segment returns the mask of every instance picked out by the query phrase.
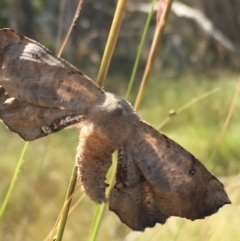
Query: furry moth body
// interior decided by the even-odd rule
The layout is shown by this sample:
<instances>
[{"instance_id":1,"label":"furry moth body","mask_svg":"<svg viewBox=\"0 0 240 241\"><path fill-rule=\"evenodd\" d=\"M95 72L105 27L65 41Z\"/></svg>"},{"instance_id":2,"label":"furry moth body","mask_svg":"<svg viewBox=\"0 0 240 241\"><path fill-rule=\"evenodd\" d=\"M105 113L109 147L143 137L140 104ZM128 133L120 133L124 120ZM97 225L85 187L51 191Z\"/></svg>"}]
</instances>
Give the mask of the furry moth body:
<instances>
[{"instance_id":1,"label":"furry moth body","mask_svg":"<svg viewBox=\"0 0 240 241\"><path fill-rule=\"evenodd\" d=\"M125 100L103 90L87 77L74 67L62 59L57 57L40 44L9 29L0 29L0 118L10 130L17 133L25 140L34 140L58 131L68 126L79 123L80 136L76 159L79 170L79 177L88 196L94 201L98 203L107 201L105 195L105 176L111 164L111 155L114 150L119 150L118 165L115 185L110 193L109 204L110 210L114 211L124 223L134 230L143 230L147 227L152 227L157 223L163 224L171 216L177 216L192 220L201 219L214 213L221 207L230 202L222 184L192 155L179 145L141 120Z\"/></svg>"}]
</instances>

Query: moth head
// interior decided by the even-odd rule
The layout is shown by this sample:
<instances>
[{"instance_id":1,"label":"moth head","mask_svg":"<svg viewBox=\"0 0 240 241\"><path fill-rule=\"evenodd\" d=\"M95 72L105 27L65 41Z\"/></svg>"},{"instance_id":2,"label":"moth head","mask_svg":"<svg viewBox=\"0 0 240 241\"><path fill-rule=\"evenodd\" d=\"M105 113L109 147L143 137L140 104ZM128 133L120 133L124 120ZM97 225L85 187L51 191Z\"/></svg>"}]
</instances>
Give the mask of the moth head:
<instances>
[{"instance_id":1,"label":"moth head","mask_svg":"<svg viewBox=\"0 0 240 241\"><path fill-rule=\"evenodd\" d=\"M130 133L134 132L134 128L138 125L140 121L138 115L134 111L131 106L128 102L110 93L106 93L106 97L103 102L95 106L91 110L89 114L90 121L95 125L96 131L101 131L103 135L109 136L109 139L116 143L116 147L117 146L121 145L124 140L129 137Z\"/></svg>"}]
</instances>

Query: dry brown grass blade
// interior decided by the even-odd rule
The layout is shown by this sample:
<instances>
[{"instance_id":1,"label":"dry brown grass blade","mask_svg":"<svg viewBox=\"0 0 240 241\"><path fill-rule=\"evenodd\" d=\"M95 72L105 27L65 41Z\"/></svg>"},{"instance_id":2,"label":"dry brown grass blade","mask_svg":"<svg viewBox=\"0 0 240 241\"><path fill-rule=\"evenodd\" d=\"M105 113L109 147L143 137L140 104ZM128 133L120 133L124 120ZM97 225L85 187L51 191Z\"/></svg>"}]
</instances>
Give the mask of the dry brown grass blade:
<instances>
[{"instance_id":1,"label":"dry brown grass blade","mask_svg":"<svg viewBox=\"0 0 240 241\"><path fill-rule=\"evenodd\" d=\"M167 20L171 7L173 0L162 0L159 4L159 9L157 17L157 25L152 44L147 62L143 76L139 90L137 96L134 107L135 110L138 110L140 103L142 99L143 93L145 89L146 84L151 71L152 70L153 62L155 58L158 48L160 42L162 37Z\"/></svg>"},{"instance_id":2,"label":"dry brown grass blade","mask_svg":"<svg viewBox=\"0 0 240 241\"><path fill-rule=\"evenodd\" d=\"M51 239L49 240L53 240L53 237L54 233L56 230L57 228L56 239L57 241L61 241L65 227L68 215L69 210L71 203L72 197L74 193L77 177L77 167L74 165L67 192L64 205L63 208L55 225L56 225L53 230ZM78 18L81 7L83 0L79 0L77 7L70 26L68 30L68 32L59 51L57 56L60 57L65 46L69 38L70 34L77 19Z\"/></svg>"},{"instance_id":3,"label":"dry brown grass blade","mask_svg":"<svg viewBox=\"0 0 240 241\"><path fill-rule=\"evenodd\" d=\"M59 10L58 25L57 38L56 43L57 41L57 49L60 49L61 40L63 31L64 15L64 10L66 5L66 1L68 0L63 0L59 1Z\"/></svg>"},{"instance_id":4,"label":"dry brown grass blade","mask_svg":"<svg viewBox=\"0 0 240 241\"><path fill-rule=\"evenodd\" d=\"M52 229L49 233L46 238L43 239L43 241L50 241L54 240L54 235L56 231L57 227L59 224L60 219L66 207L66 206L72 198L76 193L81 186L80 184L79 187L78 185L72 194L64 204L64 205L61 210ZM69 215L72 212L81 201L84 197L85 195L84 192L72 207L70 211L69 210Z\"/></svg>"},{"instance_id":5,"label":"dry brown grass blade","mask_svg":"<svg viewBox=\"0 0 240 241\"><path fill-rule=\"evenodd\" d=\"M219 137L217 141L215 146L215 150L217 149L221 142L225 134L230 121L233 114L233 112L235 108L237 100L240 90L240 78L239 78L235 93L233 97L229 111L226 119L221 132Z\"/></svg>"},{"instance_id":6,"label":"dry brown grass blade","mask_svg":"<svg viewBox=\"0 0 240 241\"><path fill-rule=\"evenodd\" d=\"M57 56L60 57L67 42L69 38L70 34L72 31L74 25L79 15L79 14L81 7L83 1L81 0L79 0L75 13L70 26L68 30L67 34L64 40L58 53Z\"/></svg>"},{"instance_id":7,"label":"dry brown grass blade","mask_svg":"<svg viewBox=\"0 0 240 241\"><path fill-rule=\"evenodd\" d=\"M158 128L159 131L164 125L165 125L176 115L180 113L195 103L207 97L208 96L213 95L211 94L215 93L221 89L219 88L217 88L213 90L203 94L189 101L181 107L172 113L172 112L168 114L170 115L166 117L160 124Z\"/></svg>"}]
</instances>

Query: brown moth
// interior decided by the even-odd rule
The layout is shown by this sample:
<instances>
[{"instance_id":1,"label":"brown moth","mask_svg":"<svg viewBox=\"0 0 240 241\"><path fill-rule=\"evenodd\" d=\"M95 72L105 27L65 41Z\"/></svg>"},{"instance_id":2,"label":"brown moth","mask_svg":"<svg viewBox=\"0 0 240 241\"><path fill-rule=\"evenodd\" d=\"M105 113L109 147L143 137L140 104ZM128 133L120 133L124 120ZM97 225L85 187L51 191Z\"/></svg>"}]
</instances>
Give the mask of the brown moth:
<instances>
[{"instance_id":1,"label":"brown moth","mask_svg":"<svg viewBox=\"0 0 240 241\"><path fill-rule=\"evenodd\" d=\"M80 131L80 135L76 158L76 164L79 169L79 177L88 196L98 204L107 201L105 194L105 176L111 164L111 154L118 148L119 152L116 182L109 197L109 208L117 214L122 222L134 230L143 230L147 227L152 227L157 223L163 224L171 216L177 216L192 220L201 219L218 211L223 205L231 203L221 183L192 155L179 145L141 120L133 110L129 103L113 94L104 91L86 76L74 67L62 59L57 57L40 44L9 29L0 29L0 118L10 130L17 133L25 140L31 141L48 135L71 125L78 123Z\"/></svg>"}]
</instances>

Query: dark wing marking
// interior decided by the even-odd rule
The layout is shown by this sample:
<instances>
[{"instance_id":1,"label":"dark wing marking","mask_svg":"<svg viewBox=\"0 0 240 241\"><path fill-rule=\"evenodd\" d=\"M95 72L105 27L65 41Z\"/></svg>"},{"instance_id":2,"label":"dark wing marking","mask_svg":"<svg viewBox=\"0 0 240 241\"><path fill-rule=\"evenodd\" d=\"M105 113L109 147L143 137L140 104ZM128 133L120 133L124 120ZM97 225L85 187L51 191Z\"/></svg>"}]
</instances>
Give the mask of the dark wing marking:
<instances>
[{"instance_id":1,"label":"dark wing marking","mask_svg":"<svg viewBox=\"0 0 240 241\"><path fill-rule=\"evenodd\" d=\"M122 222L134 230L143 231L147 227L153 227L157 222L163 225L168 217L158 210L151 188L137 166L133 158L132 153L126 143L119 151L118 156L117 174L116 177L116 183L111 192L109 200L109 206L110 210L114 212L118 215Z\"/></svg>"},{"instance_id":2,"label":"dark wing marking","mask_svg":"<svg viewBox=\"0 0 240 241\"><path fill-rule=\"evenodd\" d=\"M163 217L178 216L193 220L203 218L214 213L225 204L230 203L222 184L193 156L183 148L173 141L150 126L141 121L140 127L135 135L123 148L124 155L121 162L126 164L118 166L116 182L115 186L110 197L110 209L116 212L122 221L126 219L125 223L131 228L137 230L144 230L144 228L154 226L157 222L161 223L165 222ZM151 210L151 206L155 213L159 213L159 217L155 217L147 210ZM150 204L147 202L148 196L152 198ZM118 206L116 200L121 200ZM134 215L129 214L134 209ZM141 205L138 204L141 199ZM139 216L138 213L144 213ZM130 220L127 215L130 215ZM141 215L145 216L143 219Z\"/></svg>"},{"instance_id":3,"label":"dark wing marking","mask_svg":"<svg viewBox=\"0 0 240 241\"><path fill-rule=\"evenodd\" d=\"M14 98L7 95L3 88L0 87L0 117L7 126L11 130L18 133L23 139L28 140L33 140L50 134L58 131L66 127L83 121L84 117L80 115L72 115L71 111L41 107L29 104L25 102L21 102Z\"/></svg>"},{"instance_id":4,"label":"dark wing marking","mask_svg":"<svg viewBox=\"0 0 240 241\"><path fill-rule=\"evenodd\" d=\"M76 122L79 116L86 116L91 108L98 103L104 101L106 93L93 82L74 67L62 59L55 56L48 50L40 44L17 33L9 29L0 29L0 85L2 90L1 95L0 118L11 130L16 132L26 140L32 140L45 135L50 132L54 132ZM44 135L40 134L40 130L43 126L47 127ZM26 124L33 133L28 133L27 128L21 128ZM56 122L58 123L58 128L52 129L51 128ZM17 122L18 116L21 116L21 121ZM61 125L62 121L67 125ZM66 118L71 121L64 121ZM16 101L11 101L14 97ZM10 116L15 120L10 120ZM18 108L15 108L17 104Z\"/></svg>"}]
</instances>

